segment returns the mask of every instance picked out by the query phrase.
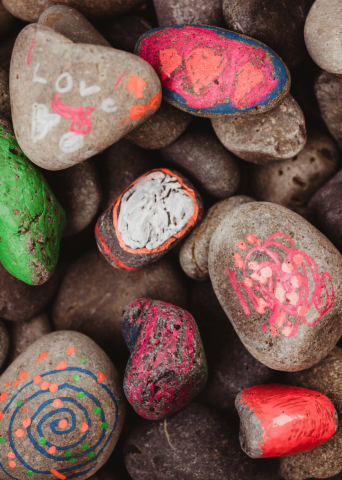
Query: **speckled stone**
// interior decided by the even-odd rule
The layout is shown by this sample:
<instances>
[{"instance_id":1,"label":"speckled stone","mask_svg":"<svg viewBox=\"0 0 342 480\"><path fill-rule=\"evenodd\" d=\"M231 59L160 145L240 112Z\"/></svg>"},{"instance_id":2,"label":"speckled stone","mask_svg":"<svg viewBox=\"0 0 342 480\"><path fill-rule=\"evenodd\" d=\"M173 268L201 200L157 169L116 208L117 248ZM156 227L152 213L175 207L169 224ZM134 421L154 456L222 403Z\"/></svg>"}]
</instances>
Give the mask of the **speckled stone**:
<instances>
[{"instance_id":1,"label":"speckled stone","mask_svg":"<svg viewBox=\"0 0 342 480\"><path fill-rule=\"evenodd\" d=\"M272 110L261 115L241 118L242 117L218 118L212 119L212 124L216 134L224 146L239 157L250 162L261 164L277 161L293 157L297 154L304 148L307 136L306 131L304 114L295 99L289 94L282 102L282 103Z\"/></svg>"},{"instance_id":2,"label":"speckled stone","mask_svg":"<svg viewBox=\"0 0 342 480\"><path fill-rule=\"evenodd\" d=\"M0 68L0 116L4 117L7 121L11 121L11 111L9 91L9 75L7 71L2 68Z\"/></svg>"},{"instance_id":3,"label":"speckled stone","mask_svg":"<svg viewBox=\"0 0 342 480\"><path fill-rule=\"evenodd\" d=\"M304 148L297 155L290 159L279 162L272 162L266 165L255 165L250 175L250 186L254 196L258 200L275 203L288 207L303 207L310 198L336 171L339 157L337 149L333 140L327 135L316 130L311 130L309 133L307 142Z\"/></svg>"},{"instance_id":4,"label":"speckled stone","mask_svg":"<svg viewBox=\"0 0 342 480\"><path fill-rule=\"evenodd\" d=\"M222 145L211 132L196 129L191 131L186 132L177 140L167 147L161 150L163 158L176 168L178 168L208 193L217 198L226 198L234 194L238 188L240 181L240 170L236 160Z\"/></svg>"},{"instance_id":5,"label":"speckled stone","mask_svg":"<svg viewBox=\"0 0 342 480\"><path fill-rule=\"evenodd\" d=\"M222 2L219 0L212 0L208 1L204 0L154 0L154 5L160 27L173 25L190 24L202 24L223 27L224 23L222 11Z\"/></svg>"},{"instance_id":6,"label":"speckled stone","mask_svg":"<svg viewBox=\"0 0 342 480\"><path fill-rule=\"evenodd\" d=\"M319 203L319 199L321 194L325 189L331 185L341 182L342 182L342 170L339 170L334 176L319 189L318 189L315 193L310 199L308 203L308 207L311 208L316 211L318 207Z\"/></svg>"},{"instance_id":7,"label":"speckled stone","mask_svg":"<svg viewBox=\"0 0 342 480\"><path fill-rule=\"evenodd\" d=\"M304 33L306 46L311 57L321 68L331 73L342 74L342 34L340 26L342 17L342 5L340 0L316 0L311 8L309 13L306 19Z\"/></svg>"},{"instance_id":8,"label":"speckled stone","mask_svg":"<svg viewBox=\"0 0 342 480\"><path fill-rule=\"evenodd\" d=\"M310 452L284 457L281 461L280 475L286 480L302 480L313 477L316 478L329 478L337 474L342 471L342 458L341 454L342 444L342 427L340 423L337 433L327 442ZM324 394L331 400L336 409L340 419L342 416L342 348L336 347L317 365L307 370L301 372L293 373L287 375L286 381L294 385L315 390Z\"/></svg>"},{"instance_id":9,"label":"speckled stone","mask_svg":"<svg viewBox=\"0 0 342 480\"><path fill-rule=\"evenodd\" d=\"M0 370L3 365L7 357L7 356L9 349L9 335L6 327L3 321L0 320Z\"/></svg>"},{"instance_id":10,"label":"speckled stone","mask_svg":"<svg viewBox=\"0 0 342 480\"><path fill-rule=\"evenodd\" d=\"M149 65L135 55L103 46L74 43L65 36L42 24L32 24L25 27L17 37L12 56L10 74L10 88L13 123L19 144L32 162L48 170L62 170L93 156L117 141L156 112L161 102L161 86L157 75Z\"/></svg>"},{"instance_id":11,"label":"speckled stone","mask_svg":"<svg viewBox=\"0 0 342 480\"><path fill-rule=\"evenodd\" d=\"M342 181L326 186L320 193L317 203L317 211L321 226L322 231L333 243L340 251L342 248L342 236L341 238L342 230Z\"/></svg>"},{"instance_id":12,"label":"speckled stone","mask_svg":"<svg viewBox=\"0 0 342 480\"><path fill-rule=\"evenodd\" d=\"M66 471L83 480L87 479L107 461L116 444L124 423L126 406L119 375L114 365L105 353L89 338L79 333L63 331L51 333L37 340L9 366L0 379L1 403L1 413L0 436L1 440L0 459L3 470L3 479L10 479L15 471L16 478L24 480L34 472L35 477L44 479L47 471L58 478ZM62 449L62 454L57 449Z\"/></svg>"},{"instance_id":13,"label":"speckled stone","mask_svg":"<svg viewBox=\"0 0 342 480\"><path fill-rule=\"evenodd\" d=\"M134 53L135 46L141 35L149 31L152 27L145 19L137 15L124 15L114 19L107 23L103 27L99 24L100 31L111 45L114 48L132 53Z\"/></svg>"},{"instance_id":14,"label":"speckled stone","mask_svg":"<svg viewBox=\"0 0 342 480\"><path fill-rule=\"evenodd\" d=\"M141 125L130 132L125 138L142 148L149 149L159 149L167 146L173 143L186 129L189 125L193 117L188 113L176 108L163 100L158 112Z\"/></svg>"},{"instance_id":15,"label":"speckled stone","mask_svg":"<svg viewBox=\"0 0 342 480\"><path fill-rule=\"evenodd\" d=\"M242 195L237 195L221 201L213 205L208 211L200 223L185 241L181 249L179 257L181 266L185 273L192 279L200 281L205 280L209 278L208 264L209 246L212 236L214 232L222 220L234 209L245 203L254 202L253 198Z\"/></svg>"},{"instance_id":16,"label":"speckled stone","mask_svg":"<svg viewBox=\"0 0 342 480\"><path fill-rule=\"evenodd\" d=\"M96 248L71 264L64 278L53 305L52 312L52 318L55 329L60 330L76 330L86 334L93 339L111 356L128 353L120 328L120 316L125 306L137 298L146 297L156 298L179 306L187 309L188 293L184 274L171 258L167 257L137 272L132 272L113 269Z\"/></svg>"},{"instance_id":17,"label":"speckled stone","mask_svg":"<svg viewBox=\"0 0 342 480\"><path fill-rule=\"evenodd\" d=\"M336 344L342 333L341 307L342 297L341 290L342 256L326 237L300 216L281 206L269 203L257 202L245 204L235 209L222 221L212 237L209 254L209 271L214 290L221 304L246 348L260 361L271 368L284 371L297 371L309 368L323 359Z\"/></svg>"},{"instance_id":18,"label":"speckled stone","mask_svg":"<svg viewBox=\"0 0 342 480\"><path fill-rule=\"evenodd\" d=\"M147 298L141 298L133 302L124 308L121 318L121 327L126 343L130 350L131 355L126 368L123 386L126 397L138 414L144 418L152 420L159 420L173 414L188 405L198 394L203 388L207 380L208 372L206 358L197 324L193 316L185 310L172 304Z\"/></svg>"},{"instance_id":19,"label":"speckled stone","mask_svg":"<svg viewBox=\"0 0 342 480\"><path fill-rule=\"evenodd\" d=\"M126 467L133 480L183 480L187 479L206 480L233 480L269 480L274 478L274 471L275 463L271 460L253 460L243 453L239 445L237 428L231 419L227 419L208 407L194 403L171 417L157 422L142 420L129 434L125 441L124 450Z\"/></svg>"}]
</instances>

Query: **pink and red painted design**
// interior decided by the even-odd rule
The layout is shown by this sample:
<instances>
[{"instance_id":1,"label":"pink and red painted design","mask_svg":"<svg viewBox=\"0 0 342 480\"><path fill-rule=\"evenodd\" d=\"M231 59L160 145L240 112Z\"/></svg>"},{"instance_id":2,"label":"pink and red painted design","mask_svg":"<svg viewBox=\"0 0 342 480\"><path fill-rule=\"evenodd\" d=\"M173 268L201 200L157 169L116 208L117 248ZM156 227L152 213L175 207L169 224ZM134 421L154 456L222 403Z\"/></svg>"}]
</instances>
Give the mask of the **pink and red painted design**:
<instances>
[{"instance_id":1,"label":"pink and red painted design","mask_svg":"<svg viewBox=\"0 0 342 480\"><path fill-rule=\"evenodd\" d=\"M293 240L286 233L278 232L273 234L263 243L254 232L247 236L246 242L240 241L237 246L240 251L234 254L235 265L242 272L243 282L238 282L235 271L226 270L232 286L246 315L250 315L251 311L243 294L247 294L257 313L264 315L270 310L269 322L271 335L275 337L280 334L290 338L297 333L301 320L309 327L314 326L334 304L334 288L331 275L326 271L320 276L317 266L313 258L304 252L295 248ZM252 246L243 260L241 256L248 244ZM255 260L256 256L262 254L264 259L261 263ZM262 328L265 333L268 329L266 323L262 323Z\"/></svg>"}]
</instances>

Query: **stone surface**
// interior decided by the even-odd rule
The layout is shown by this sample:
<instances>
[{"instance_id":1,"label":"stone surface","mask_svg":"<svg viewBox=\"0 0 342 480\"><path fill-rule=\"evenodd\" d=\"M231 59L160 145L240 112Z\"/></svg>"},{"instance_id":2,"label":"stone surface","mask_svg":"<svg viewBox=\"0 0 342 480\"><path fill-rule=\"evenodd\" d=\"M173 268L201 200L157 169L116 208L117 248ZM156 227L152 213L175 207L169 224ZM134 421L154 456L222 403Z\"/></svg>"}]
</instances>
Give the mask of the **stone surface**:
<instances>
[{"instance_id":1,"label":"stone surface","mask_svg":"<svg viewBox=\"0 0 342 480\"><path fill-rule=\"evenodd\" d=\"M166 169L156 169L146 173L134 181L106 211L100 216L95 228L95 237L99 250L113 267L122 269L135 270L158 260L185 237L201 220L203 212L203 205L200 195L190 182L180 173Z\"/></svg>"},{"instance_id":2,"label":"stone surface","mask_svg":"<svg viewBox=\"0 0 342 480\"><path fill-rule=\"evenodd\" d=\"M323 189L318 198L317 207L317 211L323 233L328 237L340 251L342 248L342 222L341 224L342 216L342 181L340 182L331 184Z\"/></svg>"},{"instance_id":3,"label":"stone surface","mask_svg":"<svg viewBox=\"0 0 342 480\"><path fill-rule=\"evenodd\" d=\"M163 89L163 98L173 105L194 115L208 117L227 115L250 115L262 113L276 107L290 90L290 75L286 66L271 49L254 39L219 28L207 26L187 26L158 28L144 34L137 43L136 54L150 63L161 78Z\"/></svg>"},{"instance_id":4,"label":"stone surface","mask_svg":"<svg viewBox=\"0 0 342 480\"><path fill-rule=\"evenodd\" d=\"M335 345L342 334L341 316L342 288L341 280L342 256L326 237L300 216L281 206L269 203L257 202L243 205L233 210L221 223L212 237L209 254L209 271L214 290L221 304L246 348L260 361L271 368L284 371L297 371L311 367L324 358Z\"/></svg>"},{"instance_id":5,"label":"stone surface","mask_svg":"<svg viewBox=\"0 0 342 480\"><path fill-rule=\"evenodd\" d=\"M152 28L150 24L143 18L137 15L124 15L117 18L113 19L101 28L101 32L111 45L114 48L132 53L134 53L135 45L141 36Z\"/></svg>"},{"instance_id":6,"label":"stone surface","mask_svg":"<svg viewBox=\"0 0 342 480\"><path fill-rule=\"evenodd\" d=\"M285 2L275 2L272 0L248 0L242 2L238 0L223 0L223 14L228 29L238 33L250 36L264 43L274 50L282 59L289 68L295 68L305 57L306 51L303 32L305 20L311 6L314 0L304 0Z\"/></svg>"},{"instance_id":7,"label":"stone surface","mask_svg":"<svg viewBox=\"0 0 342 480\"><path fill-rule=\"evenodd\" d=\"M19 143L30 160L47 170L59 170L67 168L92 156L108 147L151 116L158 109L161 99L161 87L157 75L149 65L134 55L107 47L74 43L51 28L40 24L31 24L24 28L17 37L11 61L10 84L11 103L14 127Z\"/></svg>"},{"instance_id":8,"label":"stone surface","mask_svg":"<svg viewBox=\"0 0 342 480\"><path fill-rule=\"evenodd\" d=\"M6 9L13 15L29 22L37 22L43 11L52 5L60 4L67 5L74 8L90 19L105 19L112 16L119 16L139 6L143 3L143 0L101 0L100 2L95 0L41 0L38 2L35 0L3 0L3 3Z\"/></svg>"},{"instance_id":9,"label":"stone surface","mask_svg":"<svg viewBox=\"0 0 342 480\"><path fill-rule=\"evenodd\" d=\"M331 185L341 182L342 182L342 170L339 170L334 176L319 189L317 190L308 203L308 207L314 209L312 210L317 210L319 203L319 199L322 192Z\"/></svg>"},{"instance_id":10,"label":"stone surface","mask_svg":"<svg viewBox=\"0 0 342 480\"><path fill-rule=\"evenodd\" d=\"M236 414L235 403L235 398L240 391L254 385L265 384L280 380L279 373L269 368L254 358L244 346L234 330L232 325L218 301L210 281L194 283L191 290L189 310L195 318L202 337L208 364L208 381L197 400L219 411Z\"/></svg>"},{"instance_id":11,"label":"stone surface","mask_svg":"<svg viewBox=\"0 0 342 480\"><path fill-rule=\"evenodd\" d=\"M324 121L331 134L338 144L340 151L342 148L342 117L341 113L342 109L342 78L340 74L334 74L324 71L323 70L316 80L314 87L316 97L318 101L321 114Z\"/></svg>"},{"instance_id":12,"label":"stone surface","mask_svg":"<svg viewBox=\"0 0 342 480\"><path fill-rule=\"evenodd\" d=\"M200 281L205 280L209 278L208 264L209 246L212 236L214 232L222 220L234 209L245 203L255 201L253 198L242 195L237 195L221 201L215 204L210 208L201 222L189 236L185 241L181 249L179 257L181 266L185 273L192 279Z\"/></svg>"},{"instance_id":13,"label":"stone surface","mask_svg":"<svg viewBox=\"0 0 342 480\"><path fill-rule=\"evenodd\" d=\"M146 297L156 298L179 306L187 309L188 295L184 274L171 258L165 257L160 261L137 272L133 272L113 269L99 252L94 249L71 264L64 278L53 305L52 316L55 329L60 330L68 329L79 331L86 334L93 339L111 356L128 353L120 328L120 316L125 306L137 298Z\"/></svg>"},{"instance_id":14,"label":"stone surface","mask_svg":"<svg viewBox=\"0 0 342 480\"><path fill-rule=\"evenodd\" d=\"M45 175L51 187L66 213L67 224L64 232L64 236L68 236L76 234L83 230L92 222L99 210L102 198L102 192L99 177L93 161L90 159L64 170L52 172L47 170Z\"/></svg>"},{"instance_id":15,"label":"stone surface","mask_svg":"<svg viewBox=\"0 0 342 480\"><path fill-rule=\"evenodd\" d=\"M189 114L179 109L164 101L163 101L158 111L150 118L140 126L131 131L125 138L142 148L149 149L159 149L167 146L173 143L185 130L193 117Z\"/></svg>"},{"instance_id":16,"label":"stone surface","mask_svg":"<svg viewBox=\"0 0 342 480\"><path fill-rule=\"evenodd\" d=\"M288 207L300 207L304 206L317 189L324 184L336 171L339 157L337 149L333 140L327 135L316 130L309 131L308 139L304 148L297 155L290 159L277 162L272 162L266 165L255 165L250 175L250 179L251 191L257 200L275 203Z\"/></svg>"},{"instance_id":17,"label":"stone surface","mask_svg":"<svg viewBox=\"0 0 342 480\"><path fill-rule=\"evenodd\" d=\"M124 446L125 463L129 473L133 480L182 480L186 479L207 480L233 480L267 480L275 477L271 475L274 467L273 461L261 459L257 461L250 458L242 452L238 440L238 433L234 423L209 408L199 404L193 404L164 421L152 422L143 419L129 434Z\"/></svg>"},{"instance_id":18,"label":"stone surface","mask_svg":"<svg viewBox=\"0 0 342 480\"><path fill-rule=\"evenodd\" d=\"M309 13L306 19L304 33L306 46L309 53L313 60L323 69L329 72L342 74L342 34L340 26L342 15L342 3L338 0L316 0L311 8Z\"/></svg>"},{"instance_id":19,"label":"stone surface","mask_svg":"<svg viewBox=\"0 0 342 480\"><path fill-rule=\"evenodd\" d=\"M13 324L10 331L11 343L10 359L11 363L31 345L42 336L49 334L52 330L47 314L44 311L25 322L17 322Z\"/></svg>"},{"instance_id":20,"label":"stone surface","mask_svg":"<svg viewBox=\"0 0 342 480\"><path fill-rule=\"evenodd\" d=\"M7 356L9 349L9 335L5 325L3 321L0 320L0 370L3 365L7 357Z\"/></svg>"},{"instance_id":21,"label":"stone surface","mask_svg":"<svg viewBox=\"0 0 342 480\"><path fill-rule=\"evenodd\" d=\"M0 261L10 274L29 284L38 285L47 281L53 273L58 261L60 241L65 225L65 213L42 175L27 158L19 146L11 128L7 121L0 119L0 164L1 168L0 191Z\"/></svg>"},{"instance_id":22,"label":"stone surface","mask_svg":"<svg viewBox=\"0 0 342 480\"><path fill-rule=\"evenodd\" d=\"M121 317L121 328L131 355L126 368L123 386L126 397L138 414L144 418L152 420L159 420L173 414L186 406L198 395L205 385L208 374L205 354L200 335L195 319L189 312L172 304L147 298L141 298L126 306Z\"/></svg>"},{"instance_id":23,"label":"stone surface","mask_svg":"<svg viewBox=\"0 0 342 480\"><path fill-rule=\"evenodd\" d=\"M338 420L337 413L333 404L325 395L315 391L293 386L277 384L254 386L240 392L236 398L235 405L240 417L240 440L241 448L252 458L281 457L311 451L330 439L335 433L338 427Z\"/></svg>"},{"instance_id":24,"label":"stone surface","mask_svg":"<svg viewBox=\"0 0 342 480\"><path fill-rule=\"evenodd\" d=\"M176 168L180 168L179 169L208 193L217 198L225 198L234 194L239 187L240 179L240 169L234 157L228 152L211 132L197 129L187 132L169 146L161 150L163 158Z\"/></svg>"},{"instance_id":25,"label":"stone surface","mask_svg":"<svg viewBox=\"0 0 342 480\"><path fill-rule=\"evenodd\" d=\"M65 36L75 43L100 45L110 47L109 43L82 14L70 6L64 5L54 5L45 9L40 16L38 22L40 24L53 28L53 30Z\"/></svg>"},{"instance_id":26,"label":"stone surface","mask_svg":"<svg viewBox=\"0 0 342 480\"><path fill-rule=\"evenodd\" d=\"M68 478L63 473L73 474L82 480L87 479L106 462L115 446L123 426L126 406L118 372L106 354L89 338L77 332L55 332L40 338L15 360L0 378L1 404L1 413L0 436L3 440L0 455L4 479L14 476L21 480L33 474L39 479L48 476Z\"/></svg>"},{"instance_id":27,"label":"stone surface","mask_svg":"<svg viewBox=\"0 0 342 480\"><path fill-rule=\"evenodd\" d=\"M6 119L6 120L11 121L11 111L9 91L9 76L7 71L2 68L0 68L0 116L1 116Z\"/></svg>"},{"instance_id":28,"label":"stone surface","mask_svg":"<svg viewBox=\"0 0 342 480\"><path fill-rule=\"evenodd\" d=\"M305 145L306 139L306 131L304 115L298 104L293 97L289 94L285 98L278 106L271 111L258 116L244 117L218 118L212 119L212 125L219 139L226 148L241 158L254 163L263 164L284 159L293 157L301 151Z\"/></svg>"},{"instance_id":29,"label":"stone surface","mask_svg":"<svg viewBox=\"0 0 342 480\"><path fill-rule=\"evenodd\" d=\"M327 442L312 451L298 455L292 455L281 459L281 468L280 472L282 477L287 480L302 480L313 477L316 478L329 478L339 473L342 469L342 458L341 454L342 444L342 428L340 424L336 434ZM301 387L315 390L325 395L331 400L335 407L340 419L342 415L342 349L336 347L316 366L304 371L295 373L288 374L286 380L289 383Z\"/></svg>"},{"instance_id":30,"label":"stone surface","mask_svg":"<svg viewBox=\"0 0 342 480\"><path fill-rule=\"evenodd\" d=\"M185 24L202 24L223 27L224 25L222 10L222 2L219 0L210 0L209 2L205 0L154 0L154 5L158 19L158 23L160 27Z\"/></svg>"}]
</instances>

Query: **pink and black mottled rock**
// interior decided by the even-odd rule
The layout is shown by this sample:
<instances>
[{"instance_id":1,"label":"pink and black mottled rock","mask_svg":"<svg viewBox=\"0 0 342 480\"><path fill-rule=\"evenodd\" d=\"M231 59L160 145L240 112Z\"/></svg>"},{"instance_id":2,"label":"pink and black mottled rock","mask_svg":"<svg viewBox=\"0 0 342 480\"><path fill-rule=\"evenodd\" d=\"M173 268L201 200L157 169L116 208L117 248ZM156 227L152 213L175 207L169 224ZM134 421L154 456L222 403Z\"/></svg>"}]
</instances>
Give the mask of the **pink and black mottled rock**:
<instances>
[{"instance_id":1,"label":"pink and black mottled rock","mask_svg":"<svg viewBox=\"0 0 342 480\"><path fill-rule=\"evenodd\" d=\"M338 427L338 417L334 406L327 396L315 391L292 386L277 384L252 386L237 395L235 405L240 417L240 444L245 453L253 458L279 457L311 451L331 438L335 433Z\"/></svg>"},{"instance_id":2,"label":"pink and black mottled rock","mask_svg":"<svg viewBox=\"0 0 342 480\"><path fill-rule=\"evenodd\" d=\"M137 299L125 308L121 317L121 327L126 343L130 350L131 355L127 365L123 384L126 397L138 414L147 419L158 420L167 417L188 405L199 393L206 383L208 374L205 354L198 328L194 318L189 312L172 304L147 298Z\"/></svg>"},{"instance_id":3,"label":"pink and black mottled rock","mask_svg":"<svg viewBox=\"0 0 342 480\"><path fill-rule=\"evenodd\" d=\"M96 241L99 249L111 265L121 269L136 270L159 259L164 255L192 230L201 219L203 210L203 205L200 195L186 178L177 172L162 168L153 170L146 173L133 182L112 204L100 217L96 225L95 231Z\"/></svg>"}]
</instances>

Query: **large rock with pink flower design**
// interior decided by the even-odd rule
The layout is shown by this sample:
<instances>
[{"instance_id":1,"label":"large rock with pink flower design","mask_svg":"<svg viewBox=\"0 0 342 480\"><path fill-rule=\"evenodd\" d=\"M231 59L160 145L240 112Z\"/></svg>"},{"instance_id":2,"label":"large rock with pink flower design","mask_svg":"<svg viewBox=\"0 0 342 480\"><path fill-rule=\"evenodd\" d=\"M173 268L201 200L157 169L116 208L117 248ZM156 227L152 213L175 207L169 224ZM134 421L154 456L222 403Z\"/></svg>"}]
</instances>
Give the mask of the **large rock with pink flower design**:
<instances>
[{"instance_id":1,"label":"large rock with pink flower design","mask_svg":"<svg viewBox=\"0 0 342 480\"><path fill-rule=\"evenodd\" d=\"M216 230L211 240L209 256L209 272L215 292L221 304L246 348L261 362L273 369L285 371L297 371L309 368L325 357L338 341L342 333L342 256L327 238L301 217L288 209L275 204L259 202L245 204L234 210L224 219Z\"/></svg>"}]
</instances>

